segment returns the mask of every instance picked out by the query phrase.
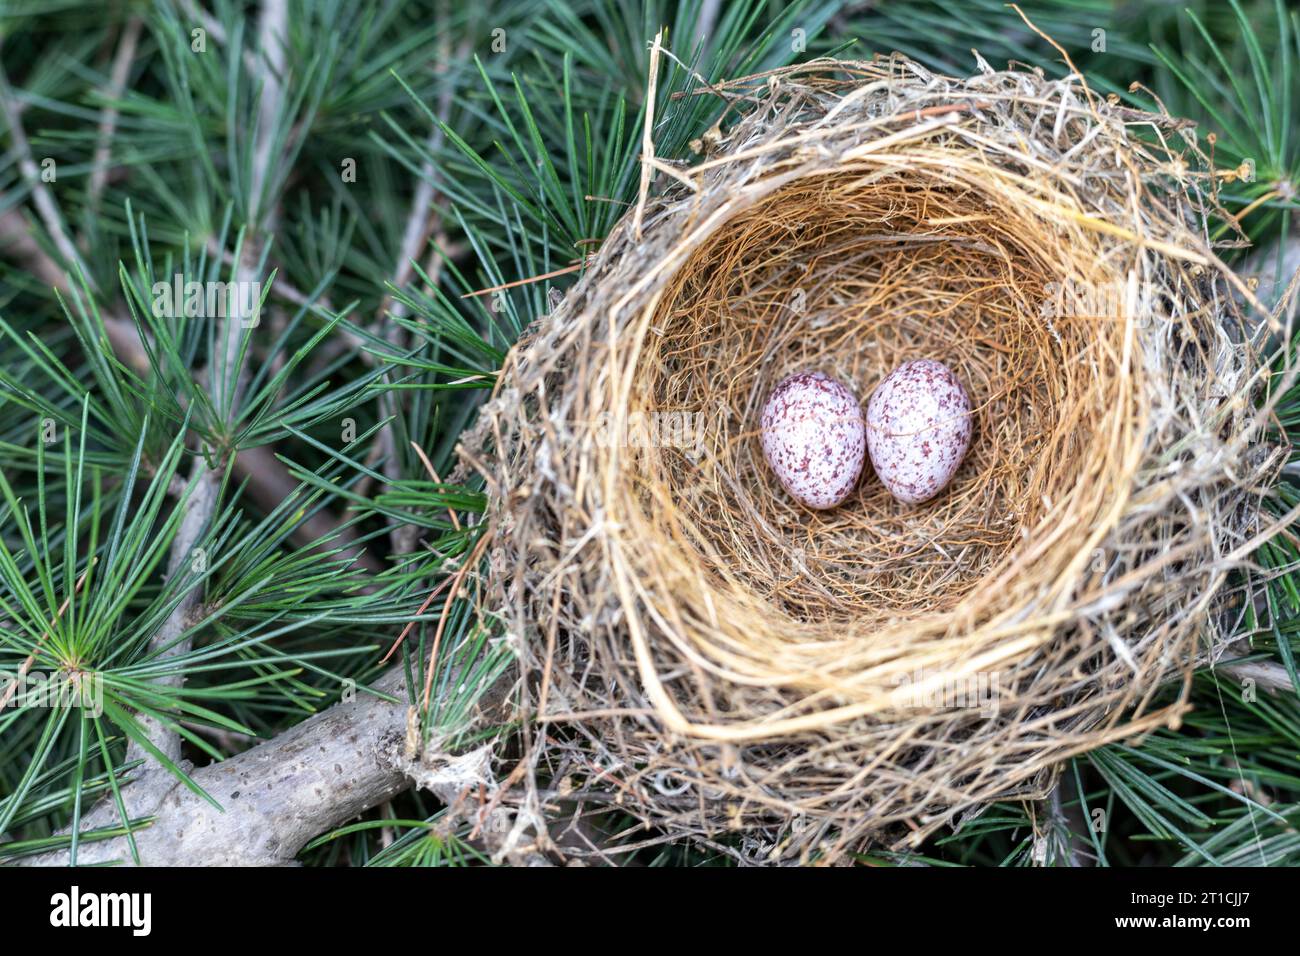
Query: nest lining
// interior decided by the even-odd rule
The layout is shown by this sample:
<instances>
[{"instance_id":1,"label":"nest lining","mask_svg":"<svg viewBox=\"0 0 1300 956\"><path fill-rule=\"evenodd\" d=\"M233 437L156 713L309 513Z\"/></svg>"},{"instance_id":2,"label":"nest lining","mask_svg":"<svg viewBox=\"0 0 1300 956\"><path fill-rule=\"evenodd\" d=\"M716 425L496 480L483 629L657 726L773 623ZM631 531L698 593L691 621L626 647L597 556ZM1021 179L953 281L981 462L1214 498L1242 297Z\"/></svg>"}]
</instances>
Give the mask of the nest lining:
<instances>
[{"instance_id":1,"label":"nest lining","mask_svg":"<svg viewBox=\"0 0 1300 956\"><path fill-rule=\"evenodd\" d=\"M578 286L516 346L466 457L487 478L494 526L493 597L521 653L523 711L542 725L527 758L529 787L543 777L577 800L615 801L672 836L691 835L751 862L833 857L871 841L914 842L989 800L1042 795L1063 757L1177 719L1183 703L1151 707L1156 691L1224 638L1211 612L1256 523L1257 499L1273 458L1248 453L1262 421L1248 398L1262 377L1252 344L1241 339L1234 293L1251 297L1204 238L1214 198L1195 142L1167 143L1167 120L1097 102L1074 78L1054 82L1022 69L953 80L897 57L865 63L815 63L713 91L746 100L748 111L707 156L613 230ZM840 508L817 514L790 502L763 463L754 427L765 395L787 372L816 367L855 385L861 399L900 362L928 356L953 366L976 408L973 447L950 488L920 507L897 504L870 473ZM695 414L694 447L607 439L663 412ZM993 690L953 706L952 688ZM1153 148L1132 127L1157 131Z\"/></svg>"},{"instance_id":2,"label":"nest lining","mask_svg":"<svg viewBox=\"0 0 1300 956\"><path fill-rule=\"evenodd\" d=\"M645 486L664 489L663 507L646 509L650 524L675 523L699 553L698 571L731 581L736 592L758 595L793 623L825 620L867 634L893 618L947 612L1051 514L1044 502L1064 502L1076 485L1098 417L1137 411L1114 406L1105 393L1107 365L1093 358L1096 319L1082 317L1049 325L1041 320L1046 292L1063 268L1017 236L1015 224L990 216L982 188L926 182L924 169L909 179L890 177L863 184L857 171L788 187L734 220L688 261L667 293L631 391L646 398L645 414L703 409L703 454L644 454ZM777 382L794 371L819 369L855 386L860 399L903 361L935 357L954 369L973 397L976 429L970 454L949 490L923 508L896 502L869 471L850 499L836 510L812 514L785 495L764 463L754 431L759 409ZM1059 410L1087 403L1081 418L1061 415ZM1060 375L1065 365L1078 366L1079 375ZM1101 335L1122 335L1113 322Z\"/></svg>"}]
</instances>

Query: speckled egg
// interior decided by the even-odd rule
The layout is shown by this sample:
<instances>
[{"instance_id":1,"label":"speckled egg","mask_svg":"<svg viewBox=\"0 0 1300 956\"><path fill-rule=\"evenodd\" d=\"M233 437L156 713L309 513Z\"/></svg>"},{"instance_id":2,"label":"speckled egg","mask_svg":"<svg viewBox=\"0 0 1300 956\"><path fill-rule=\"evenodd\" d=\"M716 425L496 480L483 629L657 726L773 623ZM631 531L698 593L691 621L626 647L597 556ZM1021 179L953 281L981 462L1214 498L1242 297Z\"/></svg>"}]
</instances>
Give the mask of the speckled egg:
<instances>
[{"instance_id":1,"label":"speckled egg","mask_svg":"<svg viewBox=\"0 0 1300 956\"><path fill-rule=\"evenodd\" d=\"M867 443L873 467L886 488L902 503L917 504L933 498L950 482L969 449L972 432L971 404L964 388L951 369L937 361L924 359L903 363L878 385L869 402L867 410Z\"/></svg>"},{"instance_id":2,"label":"speckled egg","mask_svg":"<svg viewBox=\"0 0 1300 956\"><path fill-rule=\"evenodd\" d=\"M793 498L814 509L829 509L841 503L852 491L860 475L865 456L865 425L859 401L853 391L837 380L820 372L802 372L787 377L772 392L761 414L761 442L765 457L782 486Z\"/></svg>"}]
</instances>

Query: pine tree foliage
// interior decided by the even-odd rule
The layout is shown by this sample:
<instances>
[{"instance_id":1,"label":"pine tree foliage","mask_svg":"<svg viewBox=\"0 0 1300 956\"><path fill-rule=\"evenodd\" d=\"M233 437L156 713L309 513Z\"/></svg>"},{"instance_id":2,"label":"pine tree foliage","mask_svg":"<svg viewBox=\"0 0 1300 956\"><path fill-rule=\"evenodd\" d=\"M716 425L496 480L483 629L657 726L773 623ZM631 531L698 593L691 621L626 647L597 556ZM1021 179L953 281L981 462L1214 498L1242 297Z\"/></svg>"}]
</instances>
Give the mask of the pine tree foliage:
<instances>
[{"instance_id":1,"label":"pine tree foliage","mask_svg":"<svg viewBox=\"0 0 1300 956\"><path fill-rule=\"evenodd\" d=\"M0 673L53 675L59 687L102 686L102 708L0 708L0 852L13 857L114 835L148 820L69 838L92 802L120 799L123 779L153 761L196 790L190 767L230 756L369 686L395 660L408 669L423 740L463 748L469 714L511 662L502 634L457 573L480 556L484 488L456 469L455 447L515 339L579 275L585 258L636 198L651 38L666 31L653 131L658 155L689 160L692 141L736 108L701 92L711 82L822 55L861 57L896 49L940 70L973 71L972 48L995 67L1012 58L1063 73L1060 56L1001 2L510 0L488 3L299 0L110 2L0 0ZM1180 727L1075 758L1050 802L992 806L912 856L864 856L869 864L1276 864L1300 861L1300 638L1294 533L1261 549L1250 575L1266 585L1263 603L1241 609L1239 655L1196 677L1193 712ZM1300 141L1291 131L1300 58L1300 20L1281 0L1194 1L1189 8L1099 0L1022 3L1025 14L1069 51L1097 89L1189 117L1212 132L1219 166L1253 163L1254 177L1225 183L1222 196L1280 279L1293 228ZM430 794L413 791L311 842L300 857L313 865L483 865L483 850ZM159 284L254 283L257 324L157 306ZM609 812L587 822L619 861L703 865L722 859L697 848L653 843L630 855L616 851L633 822ZM1272 440L1289 445L1300 418L1300 393L1285 396ZM1300 499L1291 465L1265 502L1279 516ZM1263 668L1274 684L1247 696L1230 666Z\"/></svg>"}]
</instances>

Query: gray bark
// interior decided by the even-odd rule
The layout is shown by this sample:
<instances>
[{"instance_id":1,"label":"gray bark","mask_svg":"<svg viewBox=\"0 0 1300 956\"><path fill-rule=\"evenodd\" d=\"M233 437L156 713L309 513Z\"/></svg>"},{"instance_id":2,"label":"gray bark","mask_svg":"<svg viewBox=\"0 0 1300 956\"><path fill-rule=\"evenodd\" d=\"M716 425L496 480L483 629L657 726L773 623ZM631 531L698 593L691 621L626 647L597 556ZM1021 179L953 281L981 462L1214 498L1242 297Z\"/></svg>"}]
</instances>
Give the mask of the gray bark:
<instances>
[{"instance_id":1,"label":"gray bark","mask_svg":"<svg viewBox=\"0 0 1300 956\"><path fill-rule=\"evenodd\" d=\"M191 476L196 485L186 502L184 514L169 554L168 578L184 577L193 558L194 549L216 506L221 480L220 473L209 468L201 457L195 457ZM191 625L190 616L199 601L202 589L192 584L150 642L150 647L159 651L156 661L188 653L192 639L180 637ZM173 763L181 757L181 742L179 734L150 715L141 713L139 720L147 738ZM152 764L154 757L133 739L128 748L127 763L142 759ZM178 671L159 678L154 683L178 689L183 685L183 675Z\"/></svg>"},{"instance_id":2,"label":"gray bark","mask_svg":"<svg viewBox=\"0 0 1300 956\"><path fill-rule=\"evenodd\" d=\"M407 721L405 678L401 667L386 673L374 686L402 701L394 704L362 692L353 701L338 704L254 748L191 773L191 778L221 805L220 811L164 770L148 769L121 791L129 819L156 816L154 824L133 834L142 864L176 866L261 866L292 865L298 852L311 839L409 788L411 781L392 756L401 751ZM77 865L131 860L129 846L123 837L80 843ZM106 798L83 817L81 831L121 824L115 805ZM24 865L68 865L70 852L63 850L21 860Z\"/></svg>"}]
</instances>

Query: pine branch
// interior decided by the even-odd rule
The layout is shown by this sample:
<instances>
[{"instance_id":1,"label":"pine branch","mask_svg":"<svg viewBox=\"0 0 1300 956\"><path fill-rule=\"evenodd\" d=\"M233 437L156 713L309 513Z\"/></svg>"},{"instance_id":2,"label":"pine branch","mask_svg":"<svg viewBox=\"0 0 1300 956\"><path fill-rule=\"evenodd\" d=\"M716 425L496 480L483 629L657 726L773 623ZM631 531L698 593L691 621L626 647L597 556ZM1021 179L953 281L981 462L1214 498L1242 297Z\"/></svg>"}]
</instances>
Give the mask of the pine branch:
<instances>
[{"instance_id":1,"label":"pine branch","mask_svg":"<svg viewBox=\"0 0 1300 956\"><path fill-rule=\"evenodd\" d=\"M94 287L93 277L65 229L63 218L47 186L42 179L22 125L18 101L10 86L4 70L0 65L0 114L4 117L17 158L19 170L29 189L32 200L44 225L60 254L73 267Z\"/></svg>"},{"instance_id":2,"label":"pine branch","mask_svg":"<svg viewBox=\"0 0 1300 956\"><path fill-rule=\"evenodd\" d=\"M1064 794L1068 777L1063 773L1046 800L1040 804L1043 814L1042 822L1035 820L1034 835L1029 855L1032 862L1039 866L1060 866L1077 867L1085 865L1082 859L1083 842L1078 833L1078 828L1085 824L1079 820L1078 808L1066 804Z\"/></svg>"},{"instance_id":3,"label":"pine branch","mask_svg":"<svg viewBox=\"0 0 1300 956\"><path fill-rule=\"evenodd\" d=\"M245 492L263 510L270 511L292 494L299 485L284 465L265 447L252 447L239 450L234 459L234 475L240 481L247 480ZM44 283L67 294L70 288L67 275L35 240L19 212L14 208L0 214L0 247ZM291 532L291 541L300 546L313 546L322 551L342 544L344 556L357 562L373 574L381 573L383 566L369 551L357 544L355 532L329 511L321 511L304 518ZM127 320L111 314L102 314L103 325L110 344L117 358L141 374L151 372L148 357L141 345L136 327ZM294 304L305 305L309 302L301 293L291 292L287 295ZM362 352L363 357L373 363L373 355ZM273 288L280 290L281 284L278 280Z\"/></svg>"},{"instance_id":4,"label":"pine branch","mask_svg":"<svg viewBox=\"0 0 1300 956\"><path fill-rule=\"evenodd\" d=\"M230 866L292 865L298 852L311 838L399 794L410 786L410 779L390 758L405 736L407 716L404 668L398 665L375 683L374 690L402 703L363 693L352 702L340 703L260 745L192 773L193 781L219 803L219 810L162 769L148 769L122 790L128 821L154 817L153 825L135 832L134 839L141 864L155 866L223 865ZM84 815L77 863L84 866L131 859L125 837L95 840L90 833L120 826L118 808L107 799ZM68 852L61 850L21 860L22 865L59 866L68 864Z\"/></svg>"},{"instance_id":5,"label":"pine branch","mask_svg":"<svg viewBox=\"0 0 1300 956\"><path fill-rule=\"evenodd\" d=\"M139 15L131 17L123 29L112 67L108 86L104 94L108 102L102 113L99 126L87 201L88 220L97 213L101 196L106 184L110 167L111 145L119 117L119 112L115 102L122 95L134 57L143 25L143 19Z\"/></svg>"},{"instance_id":6,"label":"pine branch","mask_svg":"<svg viewBox=\"0 0 1300 956\"><path fill-rule=\"evenodd\" d=\"M142 866L289 866L309 840L404 792L414 784L433 792L455 819L464 820L489 853L521 864L548 865L535 847L522 841L523 823L498 802L480 805L477 776L486 766L483 747L464 755L424 751L416 745L419 710L406 702L420 689L408 685L406 664L385 671L368 692L339 703L253 748L189 773L200 794L160 768L145 766L121 790L125 813L106 798L82 817L76 859L78 866L128 861L131 851L126 834L96 840L95 831L119 833L123 818L136 824L152 818L152 823L130 835ZM483 678L472 659L460 668L454 682L473 685L462 706L472 706L477 717L461 716L469 724L489 721L509 711L510 681L505 677ZM15 860L23 866L66 866L69 853L60 849Z\"/></svg>"},{"instance_id":7,"label":"pine branch","mask_svg":"<svg viewBox=\"0 0 1300 956\"><path fill-rule=\"evenodd\" d=\"M263 228L269 233L275 229L275 203L268 201L269 175L276 121L282 106L282 86L287 38L287 0L263 0L259 25L261 55L258 78L262 84L250 191L252 214L236 275L241 284L254 284L260 277L257 264ZM211 463L201 454L193 459L191 479L197 486L186 504L186 512L169 555L168 570L169 579L190 563L199 538L217 511L226 457ZM217 406L229 424L238 408L249 376L243 362L244 320L233 310L222 321L218 339L222 346L207 371ZM195 582L149 642L149 651L159 659L184 655L190 651L189 620L202 595ZM148 767L155 762L155 749L174 764L180 759L181 739L177 728L146 714L140 718L147 742L132 738L127 751L127 762L143 759ZM175 669L157 680L158 685L179 689L185 683L184 669Z\"/></svg>"},{"instance_id":8,"label":"pine branch","mask_svg":"<svg viewBox=\"0 0 1300 956\"><path fill-rule=\"evenodd\" d=\"M444 78L437 106L436 121L426 143L427 157L422 167L418 184L403 233L396 266L391 282L392 287L402 289L410 280L414 270L413 262L427 245L441 218L435 200L434 178L436 170L433 158L441 148L454 99L455 84L449 75ZM403 336L399 321L406 316L406 304L398 298L395 302L390 291L381 300L377 324L383 336L396 351L402 351ZM379 437L381 452L384 457L384 473L392 488L401 481L405 469L394 425L390 422L384 425ZM418 529L409 525L396 525L390 535L393 553L399 555L412 552L418 539ZM472 48L470 38L466 37L457 49L454 60L448 58L444 43L444 70L450 73L450 63L462 61ZM400 394L390 392L385 398L386 413L395 415L401 408Z\"/></svg>"},{"instance_id":9,"label":"pine branch","mask_svg":"<svg viewBox=\"0 0 1300 956\"><path fill-rule=\"evenodd\" d=\"M1290 676L1283 665L1270 661L1251 661L1240 663L1221 663L1214 669L1239 681L1252 680L1258 688L1272 693L1294 691L1295 689Z\"/></svg>"},{"instance_id":10,"label":"pine branch","mask_svg":"<svg viewBox=\"0 0 1300 956\"><path fill-rule=\"evenodd\" d=\"M190 480L195 487L186 503L185 512L169 554L167 573L168 580L184 575L194 558L194 551L217 507L222 475L206 463L201 455L193 459ZM199 584L194 582L149 642L150 653L159 661L189 653L192 640L182 636L192 625L191 617L197 606L202 592ZM140 714L139 722L149 743L173 763L181 761L181 738L175 728L149 714ZM126 762L143 760L151 762L155 759L151 749L133 739L128 747ZM184 670L176 667L154 681L158 686L178 689L184 685Z\"/></svg>"}]
</instances>

